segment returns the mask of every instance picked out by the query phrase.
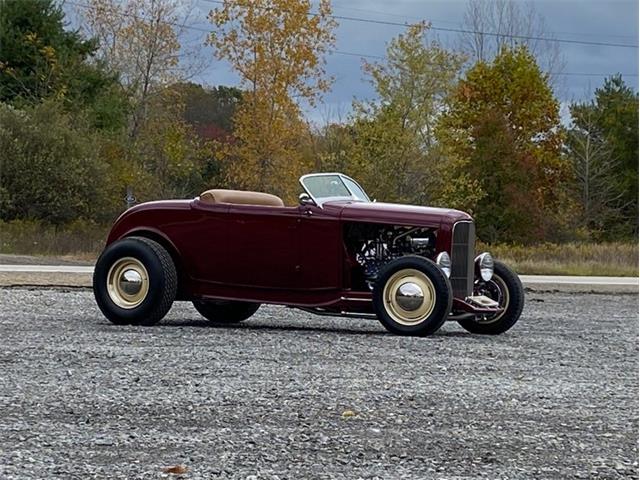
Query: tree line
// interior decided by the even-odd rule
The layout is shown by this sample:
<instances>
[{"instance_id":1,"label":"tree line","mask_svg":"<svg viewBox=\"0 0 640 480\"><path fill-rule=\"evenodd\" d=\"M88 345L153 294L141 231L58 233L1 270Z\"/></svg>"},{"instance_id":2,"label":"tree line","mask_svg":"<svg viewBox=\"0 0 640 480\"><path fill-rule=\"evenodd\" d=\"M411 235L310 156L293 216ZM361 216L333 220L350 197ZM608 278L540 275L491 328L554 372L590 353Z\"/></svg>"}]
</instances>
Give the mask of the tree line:
<instances>
[{"instance_id":1,"label":"tree line","mask_svg":"<svg viewBox=\"0 0 640 480\"><path fill-rule=\"evenodd\" d=\"M296 201L298 176L312 171L342 171L359 180L371 196L379 200L461 208L475 215L480 237L487 242L533 242L635 238L638 231L638 95L617 74L605 79L589 99L570 104L570 124L560 119L560 103L554 95L553 78L540 67L539 59L559 65L558 51L505 38L487 46L477 36L464 39L461 48L448 48L431 36L428 22L413 24L388 43L385 58L362 66L376 93L373 100L355 100L350 114L342 121L316 125L306 120L303 109L319 105L333 80L325 71L325 57L335 48L335 23L328 0L321 0L314 10L309 0L226 0L208 16L211 26L206 39L217 60L227 62L239 76L238 86L209 87L189 80L208 63L197 43L189 46L185 40L185 3L167 0L89 0L77 8L83 30L69 29L62 7L53 0L0 0L0 220L31 219L59 225L78 219L107 224L124 209L124 194L130 187L139 201L167 198L190 198L212 187L251 189L279 194L291 205ZM508 3L470 0L466 20L473 24L489 24L493 14L512 19L512 26L536 31L518 11L506 10Z\"/></svg>"}]
</instances>

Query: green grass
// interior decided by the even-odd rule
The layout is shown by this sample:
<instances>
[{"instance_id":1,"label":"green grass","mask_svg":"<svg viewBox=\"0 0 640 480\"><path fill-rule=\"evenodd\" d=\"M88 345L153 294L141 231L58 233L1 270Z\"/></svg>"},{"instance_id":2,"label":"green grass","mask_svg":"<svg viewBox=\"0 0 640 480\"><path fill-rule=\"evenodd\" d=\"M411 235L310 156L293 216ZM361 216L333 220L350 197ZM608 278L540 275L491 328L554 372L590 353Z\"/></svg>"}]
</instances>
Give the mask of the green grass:
<instances>
[{"instance_id":1,"label":"green grass","mask_svg":"<svg viewBox=\"0 0 640 480\"><path fill-rule=\"evenodd\" d=\"M586 243L544 244L524 246L503 244L485 245L478 243L477 251L489 251L496 258L506 263L521 274L560 275L631 276L638 276L638 243ZM82 260L94 260L103 248L110 226L78 221L63 227L54 227L31 221L0 222L0 253L8 254L37 255L71 258Z\"/></svg>"},{"instance_id":2,"label":"green grass","mask_svg":"<svg viewBox=\"0 0 640 480\"><path fill-rule=\"evenodd\" d=\"M500 244L496 245L478 245L478 251L489 251L494 257L509 265L519 274L558 275L615 276L638 276L638 243L578 243L556 244L546 243L542 244L525 246Z\"/></svg>"}]
</instances>

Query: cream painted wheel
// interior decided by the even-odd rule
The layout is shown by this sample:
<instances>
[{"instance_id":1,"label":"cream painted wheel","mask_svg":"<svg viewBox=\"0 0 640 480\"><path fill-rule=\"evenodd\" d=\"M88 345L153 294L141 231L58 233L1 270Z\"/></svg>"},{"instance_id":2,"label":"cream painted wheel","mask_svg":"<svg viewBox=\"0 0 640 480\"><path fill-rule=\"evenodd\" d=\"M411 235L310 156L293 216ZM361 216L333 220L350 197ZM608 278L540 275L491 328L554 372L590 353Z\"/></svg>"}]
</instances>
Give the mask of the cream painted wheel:
<instances>
[{"instance_id":1,"label":"cream painted wheel","mask_svg":"<svg viewBox=\"0 0 640 480\"><path fill-rule=\"evenodd\" d=\"M413 326L422 322L434 311L436 295L432 281L421 271L413 269L403 269L394 273L385 284L383 295L387 312L395 321L402 325Z\"/></svg>"},{"instance_id":2,"label":"cream painted wheel","mask_svg":"<svg viewBox=\"0 0 640 480\"><path fill-rule=\"evenodd\" d=\"M147 237L124 237L112 243L103 251L96 263L93 278L93 291L98 306L107 319L117 325L133 324L147 326L155 325L164 317L171 307L177 295L178 285L178 271L169 251L159 243Z\"/></svg>"},{"instance_id":3,"label":"cream painted wheel","mask_svg":"<svg viewBox=\"0 0 640 480\"><path fill-rule=\"evenodd\" d=\"M395 334L401 335L422 336L429 335L437 331L446 320L452 307L453 297L449 281L439 266L429 259L413 255L409 255L394 259L381 269L372 292L373 308L378 318L385 328Z\"/></svg>"},{"instance_id":4,"label":"cream painted wheel","mask_svg":"<svg viewBox=\"0 0 640 480\"><path fill-rule=\"evenodd\" d=\"M131 257L125 257L116 261L111 267L108 272L106 281L108 294L113 303L119 307L125 309L133 309L140 305L145 299L149 291L149 275L144 265L138 259Z\"/></svg>"}]
</instances>

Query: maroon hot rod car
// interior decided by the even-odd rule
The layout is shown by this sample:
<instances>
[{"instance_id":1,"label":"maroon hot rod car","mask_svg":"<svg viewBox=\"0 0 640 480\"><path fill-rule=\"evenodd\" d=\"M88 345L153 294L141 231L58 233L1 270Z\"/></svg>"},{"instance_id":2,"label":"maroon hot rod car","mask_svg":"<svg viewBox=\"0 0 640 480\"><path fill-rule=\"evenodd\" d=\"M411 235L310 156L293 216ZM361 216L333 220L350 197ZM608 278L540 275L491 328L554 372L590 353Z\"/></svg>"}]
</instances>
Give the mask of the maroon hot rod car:
<instances>
[{"instance_id":1,"label":"maroon hot rod car","mask_svg":"<svg viewBox=\"0 0 640 480\"><path fill-rule=\"evenodd\" d=\"M357 182L339 173L304 175L299 181L304 190L297 206L285 206L280 198L266 193L211 189L192 200L159 201L140 204L124 212L115 223L95 269L93 284L96 300L102 312L112 323L150 325L160 322L175 300L190 300L198 311L211 322L230 323L248 319L262 303L287 305L320 315L377 318L392 333L404 335L426 335L437 331L446 320L456 320L469 332L491 334L501 333L512 327L520 316L524 302L523 288L516 274L486 253L475 256L475 229L471 216L456 210L372 202Z\"/></svg>"}]
</instances>

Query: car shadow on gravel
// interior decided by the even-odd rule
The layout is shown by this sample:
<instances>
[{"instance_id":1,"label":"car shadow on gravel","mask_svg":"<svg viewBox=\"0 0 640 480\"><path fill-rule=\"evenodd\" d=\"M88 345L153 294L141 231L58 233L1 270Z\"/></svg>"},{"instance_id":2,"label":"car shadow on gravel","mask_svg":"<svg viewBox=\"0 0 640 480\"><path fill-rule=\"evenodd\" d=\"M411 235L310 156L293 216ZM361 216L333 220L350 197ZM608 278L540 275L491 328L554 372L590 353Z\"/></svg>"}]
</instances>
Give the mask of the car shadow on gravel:
<instances>
[{"instance_id":1,"label":"car shadow on gravel","mask_svg":"<svg viewBox=\"0 0 640 480\"><path fill-rule=\"evenodd\" d=\"M291 325L259 324L249 324L251 323L229 325L223 324L213 324L206 321L191 320L179 321L166 322L158 325L159 328L166 327L187 327L204 328L214 330L222 330L229 331L233 330L256 331L287 331L340 333L358 335L386 335L387 332L376 329L367 329L366 327L357 329L347 327L343 328L332 326L321 327L317 326Z\"/></svg>"},{"instance_id":2,"label":"car shadow on gravel","mask_svg":"<svg viewBox=\"0 0 640 480\"><path fill-rule=\"evenodd\" d=\"M164 322L151 328L157 333L165 327L172 328L176 327L181 328L185 327L190 328L204 328L214 330L218 330L231 331L235 330L242 331L279 331L302 332L334 333L346 335L389 336L394 335L382 329L364 327L356 328L345 326L344 328L331 325L324 326L310 325L278 325L262 323L258 324L247 323L230 325L222 324L213 324L206 321L196 320L173 320ZM476 336L467 332L461 331L448 331L442 329L430 336L432 337L464 337L471 338Z\"/></svg>"}]
</instances>

